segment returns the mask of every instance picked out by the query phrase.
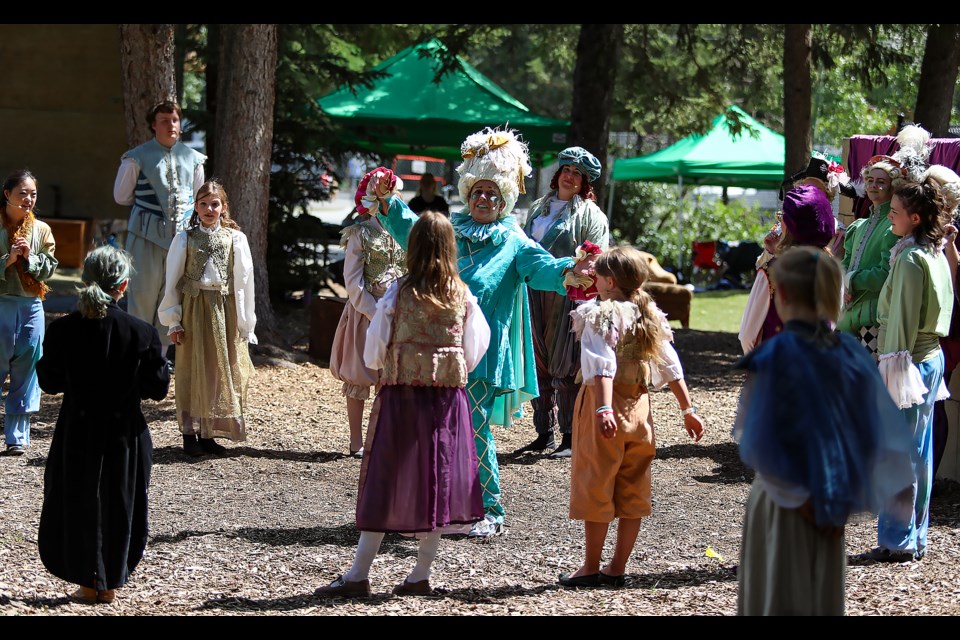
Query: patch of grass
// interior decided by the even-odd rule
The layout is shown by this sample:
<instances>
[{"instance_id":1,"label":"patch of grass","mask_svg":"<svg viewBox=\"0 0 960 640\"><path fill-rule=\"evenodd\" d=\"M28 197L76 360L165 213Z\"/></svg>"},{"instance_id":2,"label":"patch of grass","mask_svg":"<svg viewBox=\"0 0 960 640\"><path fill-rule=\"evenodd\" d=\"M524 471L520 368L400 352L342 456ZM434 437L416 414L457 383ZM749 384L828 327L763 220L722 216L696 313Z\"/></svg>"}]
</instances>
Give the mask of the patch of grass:
<instances>
[{"instance_id":1,"label":"patch of grass","mask_svg":"<svg viewBox=\"0 0 960 640\"><path fill-rule=\"evenodd\" d=\"M749 290L718 290L695 293L692 302L690 321L690 328L696 330L738 333L741 319L749 294ZM672 320L671 325L679 328L680 323Z\"/></svg>"}]
</instances>

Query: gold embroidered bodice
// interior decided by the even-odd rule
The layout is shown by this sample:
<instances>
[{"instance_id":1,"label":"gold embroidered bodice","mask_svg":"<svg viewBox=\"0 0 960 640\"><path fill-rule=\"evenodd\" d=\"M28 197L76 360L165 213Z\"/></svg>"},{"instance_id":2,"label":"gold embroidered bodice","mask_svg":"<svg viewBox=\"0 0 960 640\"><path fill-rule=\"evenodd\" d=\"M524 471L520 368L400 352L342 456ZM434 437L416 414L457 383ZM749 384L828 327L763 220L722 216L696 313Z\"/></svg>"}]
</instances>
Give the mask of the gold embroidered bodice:
<instances>
[{"instance_id":1,"label":"gold embroidered bodice","mask_svg":"<svg viewBox=\"0 0 960 640\"><path fill-rule=\"evenodd\" d=\"M364 288L377 298L382 297L391 283L406 274L406 253L389 233L369 219L344 230L341 245L345 246L350 234L359 233L364 264Z\"/></svg>"},{"instance_id":2,"label":"gold embroidered bodice","mask_svg":"<svg viewBox=\"0 0 960 640\"><path fill-rule=\"evenodd\" d=\"M208 260L209 258L220 278L221 284L221 294L228 295L232 289L232 263L233 259L232 244L232 234L228 228L220 227L216 232L208 233L196 228L187 231L187 246L184 273L177 287L185 294L196 295Z\"/></svg>"},{"instance_id":3,"label":"gold embroidered bodice","mask_svg":"<svg viewBox=\"0 0 960 640\"><path fill-rule=\"evenodd\" d=\"M395 311L392 335L381 377L381 384L402 384L418 386L465 387L467 380L466 363L462 344L466 309L465 292L461 292L460 298L451 309L441 309L424 302L418 302L408 290L400 290Z\"/></svg>"}]
</instances>

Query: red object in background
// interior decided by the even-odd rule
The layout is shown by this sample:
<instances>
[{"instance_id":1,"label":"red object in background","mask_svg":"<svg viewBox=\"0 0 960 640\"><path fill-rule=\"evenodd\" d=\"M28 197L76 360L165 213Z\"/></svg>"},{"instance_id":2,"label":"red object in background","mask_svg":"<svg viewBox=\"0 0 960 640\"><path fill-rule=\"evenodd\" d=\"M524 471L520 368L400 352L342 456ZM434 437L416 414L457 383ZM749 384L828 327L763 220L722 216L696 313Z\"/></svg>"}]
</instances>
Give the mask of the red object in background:
<instances>
[{"instance_id":1,"label":"red object in background","mask_svg":"<svg viewBox=\"0 0 960 640\"><path fill-rule=\"evenodd\" d=\"M693 266L702 269L706 269L715 270L720 268L721 264L717 255L717 241L711 241L699 242L695 241L692 244Z\"/></svg>"},{"instance_id":2,"label":"red object in background","mask_svg":"<svg viewBox=\"0 0 960 640\"><path fill-rule=\"evenodd\" d=\"M433 175L437 183L437 191L446 184L445 175L446 161L442 159L428 156L410 155L397 155L394 160L391 168L404 182L411 189L417 187L424 171Z\"/></svg>"}]
</instances>

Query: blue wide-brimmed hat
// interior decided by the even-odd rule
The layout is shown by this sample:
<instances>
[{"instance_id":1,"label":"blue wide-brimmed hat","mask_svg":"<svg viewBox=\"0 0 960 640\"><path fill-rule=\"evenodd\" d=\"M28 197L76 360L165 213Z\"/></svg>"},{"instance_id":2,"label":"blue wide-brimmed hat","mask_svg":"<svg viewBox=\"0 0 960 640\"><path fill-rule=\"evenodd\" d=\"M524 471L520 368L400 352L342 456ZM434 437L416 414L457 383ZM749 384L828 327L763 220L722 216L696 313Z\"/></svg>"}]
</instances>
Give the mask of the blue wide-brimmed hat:
<instances>
[{"instance_id":1,"label":"blue wide-brimmed hat","mask_svg":"<svg viewBox=\"0 0 960 640\"><path fill-rule=\"evenodd\" d=\"M593 182L600 176L602 168L600 161L592 154L582 147L577 146L565 149L559 153L558 158L561 167L568 164L576 167L582 174L586 176L589 182Z\"/></svg>"}]
</instances>

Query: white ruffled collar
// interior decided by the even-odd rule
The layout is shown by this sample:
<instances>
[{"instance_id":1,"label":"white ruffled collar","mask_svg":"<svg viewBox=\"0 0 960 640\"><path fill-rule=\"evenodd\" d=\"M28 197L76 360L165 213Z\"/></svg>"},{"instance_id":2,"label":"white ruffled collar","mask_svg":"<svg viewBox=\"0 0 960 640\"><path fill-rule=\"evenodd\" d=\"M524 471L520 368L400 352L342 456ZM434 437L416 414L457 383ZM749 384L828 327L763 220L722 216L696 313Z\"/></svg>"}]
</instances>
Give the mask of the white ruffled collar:
<instances>
[{"instance_id":1,"label":"white ruffled collar","mask_svg":"<svg viewBox=\"0 0 960 640\"><path fill-rule=\"evenodd\" d=\"M451 214L451 220L456 236L470 242L481 242L492 241L495 245L499 245L515 231L521 230L515 218L510 215L488 223L481 223L474 220L468 212L459 212Z\"/></svg>"},{"instance_id":2,"label":"white ruffled collar","mask_svg":"<svg viewBox=\"0 0 960 640\"><path fill-rule=\"evenodd\" d=\"M213 234L221 228L220 220L218 219L216 223L211 227L207 228L201 223L198 224L196 228L209 235Z\"/></svg>"}]
</instances>

